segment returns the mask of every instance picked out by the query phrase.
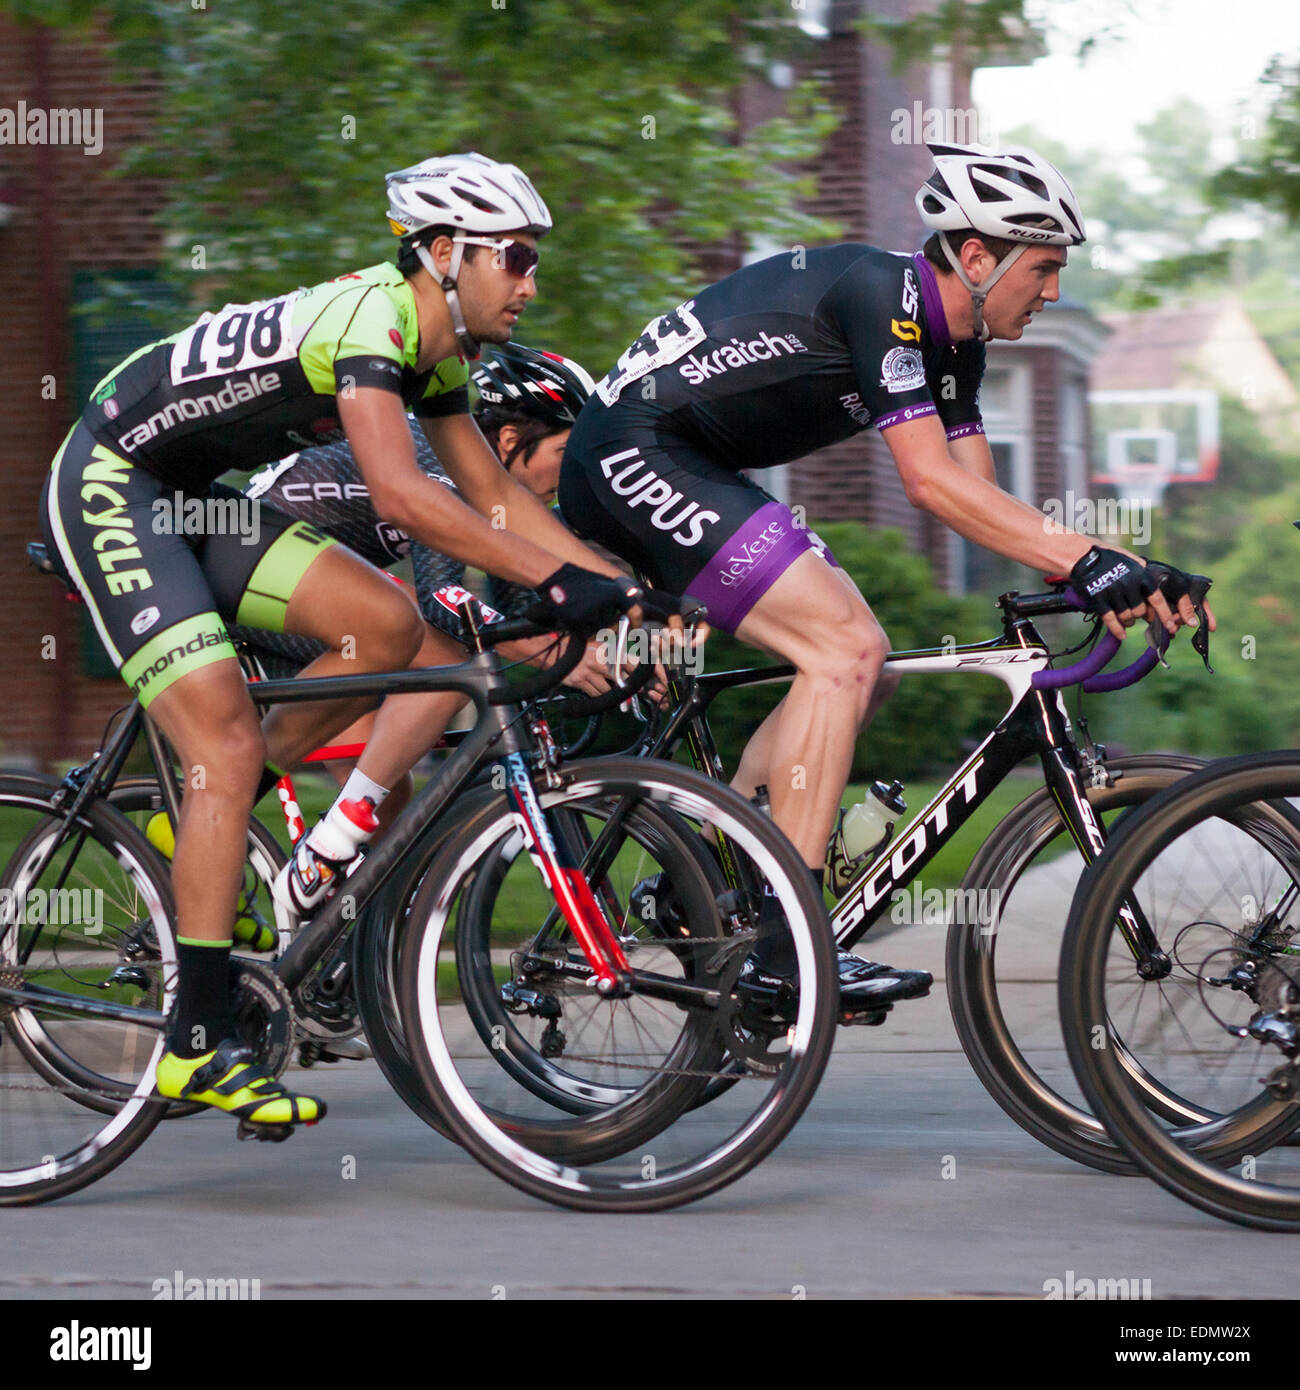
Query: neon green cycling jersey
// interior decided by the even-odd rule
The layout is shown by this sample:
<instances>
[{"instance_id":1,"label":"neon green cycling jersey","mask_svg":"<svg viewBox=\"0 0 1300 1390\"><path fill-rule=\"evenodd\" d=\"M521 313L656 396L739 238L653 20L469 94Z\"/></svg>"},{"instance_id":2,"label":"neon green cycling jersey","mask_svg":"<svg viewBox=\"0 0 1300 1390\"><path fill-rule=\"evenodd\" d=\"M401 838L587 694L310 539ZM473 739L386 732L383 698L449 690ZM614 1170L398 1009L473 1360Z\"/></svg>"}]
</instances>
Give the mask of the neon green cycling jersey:
<instances>
[{"instance_id":1,"label":"neon green cycling jersey","mask_svg":"<svg viewBox=\"0 0 1300 1390\"><path fill-rule=\"evenodd\" d=\"M113 370L96 388L83 419L100 443L176 487L199 490L230 468L248 468L302 448L341 440L337 396L357 387L375 387L395 393L418 417L433 418L468 412L467 367L462 357L450 357L422 374L414 370L420 345L414 293L394 264L381 264L269 300L228 306L204 316L176 335L144 347Z\"/></svg>"}]
</instances>

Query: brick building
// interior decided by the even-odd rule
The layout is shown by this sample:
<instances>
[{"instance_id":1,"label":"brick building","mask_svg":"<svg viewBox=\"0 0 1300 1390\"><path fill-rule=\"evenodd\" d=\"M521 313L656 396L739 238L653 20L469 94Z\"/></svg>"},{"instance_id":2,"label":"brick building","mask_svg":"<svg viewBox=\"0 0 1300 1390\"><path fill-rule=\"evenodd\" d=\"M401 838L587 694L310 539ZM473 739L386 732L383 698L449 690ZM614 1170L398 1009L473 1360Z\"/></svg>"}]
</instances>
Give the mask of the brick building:
<instances>
[{"instance_id":1,"label":"brick building","mask_svg":"<svg viewBox=\"0 0 1300 1390\"><path fill-rule=\"evenodd\" d=\"M98 738L107 716L125 700L122 683L104 672L96 642L82 640L83 611L65 602L59 585L27 567L22 546L37 535L36 504L50 461L101 369L149 337L148 326L119 317L99 328L74 314L102 277L137 281L136 299L163 255L162 236L149 214L166 187L113 179L115 163L144 127L158 89L151 80L112 83L99 45L0 20L0 111L104 112L103 152L91 157L89 134L65 143L0 143L0 275L5 288L0 433L4 441L0 462L10 499L0 519L0 575L7 601L0 614L1 698L9 716L0 731L0 763L14 766L82 755ZM868 43L855 24L866 0L811 0L799 9L819 35L814 63L845 115L816 166L820 192L814 208L838 220L845 236L899 250L914 250L922 236L911 198L930 167L921 131L903 132L900 112L970 110L970 73L951 61L917 66L896 76L884 51ZM1085 310L1056 307L1022 344L993 350L989 385L990 435L1009 484L1036 504L1087 477L1075 453L1086 438L1086 359L1100 337ZM953 588L992 585L998 577L972 560L944 528L908 505L886 448L874 430L769 474L767 485L808 507L810 518L856 518L873 525L899 526ZM741 100L742 120L758 120L780 104L791 74L774 69L769 84L756 84ZM742 262L742 247L713 248L706 271L714 279ZM872 0L872 13L901 15L916 9L919 0Z\"/></svg>"},{"instance_id":2,"label":"brick building","mask_svg":"<svg viewBox=\"0 0 1300 1390\"><path fill-rule=\"evenodd\" d=\"M111 113L111 139L103 141L103 153L92 154L92 120L65 121L59 132L24 123L23 135L45 136L46 143L0 144L0 283L4 284L0 406L0 467L9 500L0 517L0 580L6 600L0 612L0 701L7 714L0 731L0 762L8 766L54 762L94 747L109 713L123 703L124 689L117 678L104 678L97 649L82 653L80 608L65 602L60 584L34 572L25 561L24 544L38 536L37 503L50 461L88 394L86 334L74 332L74 303L93 277L109 270L139 276L158 264L162 239L146 210L163 195L163 187L132 180L129 198L112 174L117 155L132 144L148 119L157 86L145 79L127 86L112 82L98 44L69 42L41 28L21 29L9 19L0 19L0 109L16 112ZM48 143L51 134L82 137L79 142Z\"/></svg>"}]
</instances>

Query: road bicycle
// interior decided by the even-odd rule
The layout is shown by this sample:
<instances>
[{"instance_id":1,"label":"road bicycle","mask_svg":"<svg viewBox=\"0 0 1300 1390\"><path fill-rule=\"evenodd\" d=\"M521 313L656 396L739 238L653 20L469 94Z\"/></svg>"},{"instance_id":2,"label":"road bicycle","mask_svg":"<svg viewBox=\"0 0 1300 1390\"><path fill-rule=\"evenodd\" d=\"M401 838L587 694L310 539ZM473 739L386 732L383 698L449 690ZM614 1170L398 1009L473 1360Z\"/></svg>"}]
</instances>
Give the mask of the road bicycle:
<instances>
[{"instance_id":1,"label":"road bicycle","mask_svg":"<svg viewBox=\"0 0 1300 1390\"><path fill-rule=\"evenodd\" d=\"M1164 754L1111 759L1088 739L1076 740L1060 693L1072 685L1096 694L1125 688L1150 673L1162 657L1152 646L1124 670L1101 674L1119 646L1107 633L1087 658L1062 669L1049 669L1050 652L1034 625L1035 618L1082 613L1077 597L1060 584L1051 593L1000 597L1003 633L986 643L890 654L886 665L901 674L979 674L996 676L1009 688L1010 709L929 802L857 875L830 910L838 947L849 950L877 925L1004 777L1026 757L1040 760L1044 784L1001 821L972 859L953 902L978 910L954 913L946 938L947 990L962 1047L989 1093L1016 1122L1054 1150L1103 1171L1133 1173L1133 1165L1086 1108L1065 1056L1055 1001L1060 934L1078 873L1103 848L1106 826L1203 764L1197 759ZM684 746L697 770L722 779L722 762L707 724L707 710L722 692L792 677L789 665L691 676L672 685L672 704L662 718L654 717L630 752L648 758L672 758ZM1129 1066L1140 1075L1148 1102L1191 1128L1196 1142L1215 1143L1216 1130L1199 1128L1240 1103L1241 1078L1210 1072L1181 1080L1176 1095L1162 1085L1182 1044L1175 1016L1166 1028L1129 1039ZM544 992L532 1001L531 1038L518 1038L526 1026L516 1018L511 1062L553 1106L596 1104L611 1098L575 1094L561 1064L565 1042ZM491 913L495 885L509 868L498 862L482 874L480 912ZM725 889L743 887L743 875L727 860L725 840L715 869ZM1267 813L1268 831L1300 844L1300 824ZM495 991L486 981L480 990L480 1010L490 1010ZM531 938L514 943L520 959L528 960ZM719 1079L700 1098L707 1102L728 1084ZM1250 1143L1248 1126L1235 1138Z\"/></svg>"},{"instance_id":2,"label":"road bicycle","mask_svg":"<svg viewBox=\"0 0 1300 1390\"><path fill-rule=\"evenodd\" d=\"M743 798L683 768L601 758L564 764L533 701L577 664L580 642L531 680L511 683L491 645L538 633L528 622L498 624L479 635L467 608L474 655L458 666L382 674L260 683L259 704L456 689L474 704L478 722L328 905L298 933L274 967L236 959L232 973L242 1034L272 1070L283 1070L292 1047L294 1010L306 983L322 984L350 958L360 1014L381 1066L408 1102L503 1177L535 1195L582 1209L652 1210L703 1196L748 1171L786 1134L814 1093L833 1040L832 948L822 905L789 842ZM109 795L138 736L157 736L137 703L83 774L59 784L28 778L0 778L0 836L9 854L0 883L0 1204L41 1200L71 1192L111 1170L148 1136L166 1107L153 1096L153 1075L175 986L174 909L165 865L138 829L109 805ZM612 1066L631 1081L619 1101L595 1114L533 1113L534 1096L497 1062L499 1034L471 1026L453 969L439 970L440 950L457 935L457 905L495 844L525 844L547 905L557 905L567 936L547 953L548 988L581 1002L587 1013L590 1067ZM747 874L780 894L785 926L764 925L755 901L733 899L721 907L700 865L700 831L711 824L740 849ZM800 989L779 1013L756 1004L738 982L744 959L768 930L789 929L798 953ZM684 882L690 916L671 940L634 922L627 906L630 883L657 870ZM736 1040L762 1038L765 1062L705 1124L680 1123L704 1087L724 1069ZM92 910L68 921L73 894L90 895ZM617 827L596 861L592 847L613 821Z\"/></svg>"},{"instance_id":3,"label":"road bicycle","mask_svg":"<svg viewBox=\"0 0 1300 1390\"><path fill-rule=\"evenodd\" d=\"M1113 1139L1143 1172L1186 1201L1223 1219L1266 1230L1300 1231L1300 1150L1286 1141L1300 1124L1300 854L1288 832L1300 795L1300 752L1284 751L1221 759L1152 799L1114 839L1084 877L1072 906L1063 945L1060 1005L1069 1055L1082 1087ZM1140 1104L1119 1041L1152 1016L1153 995L1175 996L1185 1037L1185 1070L1213 1069L1237 1079L1238 1111L1224 1126L1252 1130L1254 1140L1243 1150L1228 1132L1212 1150L1192 1151L1163 1115ZM1157 892L1173 904L1153 939L1132 939L1126 929L1129 913L1144 913Z\"/></svg>"}]
</instances>

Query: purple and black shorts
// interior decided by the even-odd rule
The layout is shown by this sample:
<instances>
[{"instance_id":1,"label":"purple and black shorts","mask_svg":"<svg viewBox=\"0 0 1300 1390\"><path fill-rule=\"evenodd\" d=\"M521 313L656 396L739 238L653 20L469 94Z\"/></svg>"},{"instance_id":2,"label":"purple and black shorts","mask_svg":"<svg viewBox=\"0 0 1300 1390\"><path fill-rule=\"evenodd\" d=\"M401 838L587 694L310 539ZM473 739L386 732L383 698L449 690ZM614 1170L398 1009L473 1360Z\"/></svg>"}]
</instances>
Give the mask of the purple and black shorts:
<instances>
[{"instance_id":1,"label":"purple and black shorts","mask_svg":"<svg viewBox=\"0 0 1300 1390\"><path fill-rule=\"evenodd\" d=\"M629 563L656 586L678 594L687 594L707 604L710 624L732 634L753 607L799 555L812 550L833 567L837 563L825 544L786 506L748 478L720 465L681 436L641 423L629 425L619 411L584 411L568 442L558 489L558 503L566 524L581 537L599 544Z\"/></svg>"}]
</instances>

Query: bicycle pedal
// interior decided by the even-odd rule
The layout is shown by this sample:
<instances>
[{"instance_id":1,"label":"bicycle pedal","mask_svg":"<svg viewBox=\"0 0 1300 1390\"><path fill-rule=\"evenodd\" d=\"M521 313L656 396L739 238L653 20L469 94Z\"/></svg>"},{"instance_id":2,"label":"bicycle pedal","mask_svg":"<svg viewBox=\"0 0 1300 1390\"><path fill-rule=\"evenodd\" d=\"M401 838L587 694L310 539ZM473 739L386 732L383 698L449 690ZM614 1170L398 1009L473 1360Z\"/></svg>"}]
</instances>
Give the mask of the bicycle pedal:
<instances>
[{"instance_id":1,"label":"bicycle pedal","mask_svg":"<svg viewBox=\"0 0 1300 1390\"><path fill-rule=\"evenodd\" d=\"M871 1027L880 1026L884 1024L892 1006L888 1006L882 1009L868 1011L860 1013L845 1013L839 1020L840 1026L862 1026Z\"/></svg>"},{"instance_id":2,"label":"bicycle pedal","mask_svg":"<svg viewBox=\"0 0 1300 1390\"><path fill-rule=\"evenodd\" d=\"M294 1126L289 1124L255 1124L241 1119L238 1126L237 1137L240 1141L256 1139L261 1141L278 1143L287 1140L293 1132Z\"/></svg>"}]
</instances>

